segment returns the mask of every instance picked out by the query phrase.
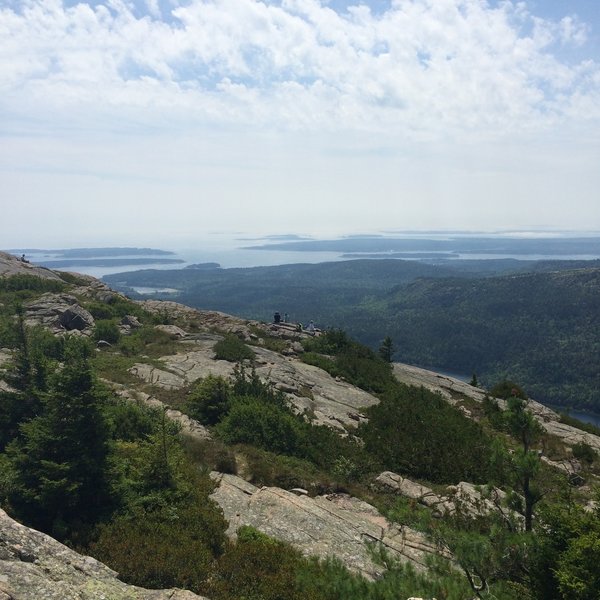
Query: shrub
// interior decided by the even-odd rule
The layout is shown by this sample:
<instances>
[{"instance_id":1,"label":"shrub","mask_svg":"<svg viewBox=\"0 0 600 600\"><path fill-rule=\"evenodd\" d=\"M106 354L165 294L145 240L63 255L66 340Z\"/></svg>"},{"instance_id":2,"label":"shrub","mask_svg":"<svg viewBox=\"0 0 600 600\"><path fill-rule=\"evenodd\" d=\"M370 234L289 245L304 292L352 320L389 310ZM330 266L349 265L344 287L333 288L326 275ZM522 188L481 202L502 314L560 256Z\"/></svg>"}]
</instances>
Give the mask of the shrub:
<instances>
[{"instance_id":1,"label":"shrub","mask_svg":"<svg viewBox=\"0 0 600 600\"><path fill-rule=\"evenodd\" d=\"M440 395L421 388L398 384L383 395L380 403L366 410L370 421L359 428L360 434L365 443L365 449L380 461L387 469L442 483L455 483L462 480L467 481L484 482L488 474L491 454L489 438L479 425L468 419L455 408L446 403Z\"/></svg>"},{"instance_id":2,"label":"shrub","mask_svg":"<svg viewBox=\"0 0 600 600\"><path fill-rule=\"evenodd\" d=\"M64 282L50 279L44 279L40 277L29 275L11 275L13 276L0 278L0 292L11 292L27 290L39 292L63 292L66 286Z\"/></svg>"},{"instance_id":3,"label":"shrub","mask_svg":"<svg viewBox=\"0 0 600 600\"><path fill-rule=\"evenodd\" d=\"M572 449L573 453L573 456L579 460L592 464L597 457L595 450L588 444L584 442L580 442L573 445Z\"/></svg>"},{"instance_id":4,"label":"shrub","mask_svg":"<svg viewBox=\"0 0 600 600\"><path fill-rule=\"evenodd\" d=\"M216 429L221 439L227 443L233 444L238 443L250 444L268 450L292 455L298 453L301 443L301 436L300 423L294 416L284 409L266 404L256 399L249 398L235 404L229 413L217 427Z\"/></svg>"},{"instance_id":5,"label":"shrub","mask_svg":"<svg viewBox=\"0 0 600 600\"><path fill-rule=\"evenodd\" d=\"M215 352L215 359L220 360L226 360L232 362L240 362L247 359L250 360L254 359L254 352L235 335L229 334L216 343L213 348Z\"/></svg>"},{"instance_id":6,"label":"shrub","mask_svg":"<svg viewBox=\"0 0 600 600\"><path fill-rule=\"evenodd\" d=\"M524 390L517 384L509 380L503 380L490 389L490 395L495 398L507 399L514 396L523 400L527 400L528 398Z\"/></svg>"},{"instance_id":7,"label":"shrub","mask_svg":"<svg viewBox=\"0 0 600 600\"><path fill-rule=\"evenodd\" d=\"M186 404L188 415L206 425L214 425L221 421L230 408L230 399L232 392L232 388L228 381L219 376L209 375L196 383L190 394Z\"/></svg>"},{"instance_id":8,"label":"shrub","mask_svg":"<svg viewBox=\"0 0 600 600\"><path fill-rule=\"evenodd\" d=\"M92 545L90 550L93 555L119 572L121 578L128 583L148 588L164 588L179 587L200 592L214 557L207 535L202 526L201 509L198 505L182 509L172 508L131 516L118 517L102 528L98 541Z\"/></svg>"},{"instance_id":9,"label":"shrub","mask_svg":"<svg viewBox=\"0 0 600 600\"><path fill-rule=\"evenodd\" d=\"M238 532L238 542L218 559L215 572L211 577L206 593L212 600L230 600L234 599L255 600L316 600L316 596L303 592L296 580L296 574L303 560L299 552L288 545L270 538L250 527L242 527Z\"/></svg>"},{"instance_id":10,"label":"shrub","mask_svg":"<svg viewBox=\"0 0 600 600\"><path fill-rule=\"evenodd\" d=\"M99 320L95 322L94 335L94 339L99 340L103 340L112 344L117 343L119 340L121 335L118 327L115 321L111 320Z\"/></svg>"}]
</instances>

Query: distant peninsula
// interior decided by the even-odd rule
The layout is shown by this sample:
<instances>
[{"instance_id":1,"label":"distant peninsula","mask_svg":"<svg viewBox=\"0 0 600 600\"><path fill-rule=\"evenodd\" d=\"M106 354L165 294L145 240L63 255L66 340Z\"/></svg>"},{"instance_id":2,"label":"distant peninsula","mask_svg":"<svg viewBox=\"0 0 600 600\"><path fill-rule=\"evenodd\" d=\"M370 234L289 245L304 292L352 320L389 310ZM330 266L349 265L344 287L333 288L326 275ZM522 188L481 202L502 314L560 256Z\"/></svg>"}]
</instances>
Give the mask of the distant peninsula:
<instances>
[{"instance_id":1,"label":"distant peninsula","mask_svg":"<svg viewBox=\"0 0 600 600\"><path fill-rule=\"evenodd\" d=\"M57 269L68 267L86 266L87 267L110 267L128 265L145 265L168 264L178 264L186 262L181 259L160 258L152 257L144 257L142 258L95 258L91 259L81 258L76 258L60 260L34 260L35 264L48 268Z\"/></svg>"},{"instance_id":2,"label":"distant peninsula","mask_svg":"<svg viewBox=\"0 0 600 600\"><path fill-rule=\"evenodd\" d=\"M59 249L38 249L30 248L10 249L6 251L17 255L24 254L47 254L57 259L62 258L66 259L79 258L99 258L103 257L156 256L174 255L174 252L159 249L149 248L125 247L102 247L98 248L81 248Z\"/></svg>"}]
</instances>

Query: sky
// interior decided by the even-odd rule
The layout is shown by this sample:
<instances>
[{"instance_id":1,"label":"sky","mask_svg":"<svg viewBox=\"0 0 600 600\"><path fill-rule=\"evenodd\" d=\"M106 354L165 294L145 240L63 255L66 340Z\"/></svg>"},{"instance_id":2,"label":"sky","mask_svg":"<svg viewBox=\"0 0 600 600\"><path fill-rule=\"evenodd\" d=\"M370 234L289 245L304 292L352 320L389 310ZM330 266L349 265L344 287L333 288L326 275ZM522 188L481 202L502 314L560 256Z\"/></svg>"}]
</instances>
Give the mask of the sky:
<instances>
[{"instance_id":1,"label":"sky","mask_svg":"<svg viewBox=\"0 0 600 600\"><path fill-rule=\"evenodd\" d=\"M0 248L116 245L191 246L217 233L335 235L386 230L600 230L600 2L596 0L369 0L278 0L0 0Z\"/></svg>"}]
</instances>

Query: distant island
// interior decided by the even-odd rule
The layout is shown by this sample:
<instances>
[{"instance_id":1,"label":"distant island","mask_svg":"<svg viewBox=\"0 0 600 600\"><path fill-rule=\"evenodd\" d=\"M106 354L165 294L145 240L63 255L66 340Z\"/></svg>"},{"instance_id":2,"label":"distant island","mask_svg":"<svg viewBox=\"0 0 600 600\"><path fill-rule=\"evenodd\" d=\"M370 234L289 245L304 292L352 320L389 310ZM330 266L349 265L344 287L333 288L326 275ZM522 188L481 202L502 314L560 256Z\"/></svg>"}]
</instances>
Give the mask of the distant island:
<instances>
[{"instance_id":1,"label":"distant island","mask_svg":"<svg viewBox=\"0 0 600 600\"><path fill-rule=\"evenodd\" d=\"M461 254L493 256L519 255L524 256L573 256L600 257L600 236L574 237L523 238L519 237L482 236L472 237L450 236L443 239L374 236L356 236L337 239L294 241L284 241L254 246L247 246L242 249L263 250L279 250L301 252L379 253L400 252L449 252Z\"/></svg>"},{"instance_id":2,"label":"distant island","mask_svg":"<svg viewBox=\"0 0 600 600\"><path fill-rule=\"evenodd\" d=\"M110 267L128 265L145 265L168 264L180 264L186 262L181 259L173 259L148 257L142 258L95 258L91 259L79 258L60 260L37 260L31 261L38 265L59 270L66 267L86 266L87 267Z\"/></svg>"},{"instance_id":3,"label":"distant island","mask_svg":"<svg viewBox=\"0 0 600 600\"><path fill-rule=\"evenodd\" d=\"M204 263L197 263L191 264L183 268L186 269L206 270L215 269L220 269L221 265L216 262L208 262Z\"/></svg>"},{"instance_id":4,"label":"distant island","mask_svg":"<svg viewBox=\"0 0 600 600\"><path fill-rule=\"evenodd\" d=\"M174 252L159 249L149 248L125 247L103 247L99 248L82 248L60 249L37 249L31 248L9 249L5 251L15 255L26 254L48 254L55 258L90 258L113 257L138 256L157 256L174 255Z\"/></svg>"},{"instance_id":5,"label":"distant island","mask_svg":"<svg viewBox=\"0 0 600 600\"><path fill-rule=\"evenodd\" d=\"M359 252L349 253L343 253L340 258L359 259L388 259L392 258L399 259L456 259L460 256L454 252L407 252L385 252L363 253Z\"/></svg>"}]
</instances>

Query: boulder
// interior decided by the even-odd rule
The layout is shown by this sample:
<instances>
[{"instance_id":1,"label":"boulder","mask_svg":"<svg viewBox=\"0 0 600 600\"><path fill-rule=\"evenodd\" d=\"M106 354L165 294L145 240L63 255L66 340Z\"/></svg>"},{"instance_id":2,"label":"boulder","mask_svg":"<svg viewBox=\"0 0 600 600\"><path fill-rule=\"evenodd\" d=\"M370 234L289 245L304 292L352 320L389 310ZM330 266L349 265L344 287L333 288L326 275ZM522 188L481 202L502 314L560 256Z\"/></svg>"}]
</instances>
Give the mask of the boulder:
<instances>
[{"instance_id":1,"label":"boulder","mask_svg":"<svg viewBox=\"0 0 600 600\"><path fill-rule=\"evenodd\" d=\"M40 325L56 333L67 331L83 331L89 333L94 324L94 320L91 314L79 305L76 297L69 294L63 294L45 293L36 300L26 305L25 318L27 326Z\"/></svg>"},{"instance_id":2,"label":"boulder","mask_svg":"<svg viewBox=\"0 0 600 600\"><path fill-rule=\"evenodd\" d=\"M0 509L0 599L15 600L96 600L100 599L121 600L207 600L191 592L177 589L161 590L150 590L126 584L119 580L117 573L92 557L80 555L47 535L18 523Z\"/></svg>"},{"instance_id":3,"label":"boulder","mask_svg":"<svg viewBox=\"0 0 600 600\"><path fill-rule=\"evenodd\" d=\"M140 378L149 383L168 390L179 389L185 385L185 380L178 375L152 366L145 363L136 363L128 370L131 374Z\"/></svg>"},{"instance_id":4,"label":"boulder","mask_svg":"<svg viewBox=\"0 0 600 600\"><path fill-rule=\"evenodd\" d=\"M286 394L291 406L297 413L307 413L316 424L330 426L344 433L348 427L354 428L366 419L362 409L378 402L376 397L348 383L337 380L321 369L283 356L276 352L255 346L253 349L256 355L256 372L262 379L272 382L275 387ZM184 386L210 374L230 377L235 365L227 361L214 359L213 346L220 336L204 334L194 336L193 349L183 353L161 357L161 362L165 365L165 369L157 369L153 366L139 363L129 370L145 381L171 389Z\"/></svg>"},{"instance_id":5,"label":"boulder","mask_svg":"<svg viewBox=\"0 0 600 600\"><path fill-rule=\"evenodd\" d=\"M138 320L138 318L133 315L126 315L121 319L121 324L130 328L134 329L142 327L142 323Z\"/></svg>"},{"instance_id":6,"label":"boulder","mask_svg":"<svg viewBox=\"0 0 600 600\"><path fill-rule=\"evenodd\" d=\"M177 326L173 325L156 325L155 328L156 329L163 332L176 339L181 339L187 336L187 334L184 330Z\"/></svg>"},{"instance_id":7,"label":"boulder","mask_svg":"<svg viewBox=\"0 0 600 600\"><path fill-rule=\"evenodd\" d=\"M434 511L434 515L441 516L447 514L453 514L459 511L462 515L474 518L495 513L499 513L505 518L509 515L518 520L522 520L521 516L506 508L507 494L500 489L495 487L489 488L475 485L468 482L463 482L446 487L446 494L436 494L432 489L403 477L395 473L387 471L380 474L373 482L373 487L380 490L400 495L411 499Z\"/></svg>"},{"instance_id":8,"label":"boulder","mask_svg":"<svg viewBox=\"0 0 600 600\"><path fill-rule=\"evenodd\" d=\"M60 314L59 319L60 324L68 331L75 330L82 331L86 329L94 327L94 318L87 310L77 304L73 305L68 307L65 311Z\"/></svg>"}]
</instances>

